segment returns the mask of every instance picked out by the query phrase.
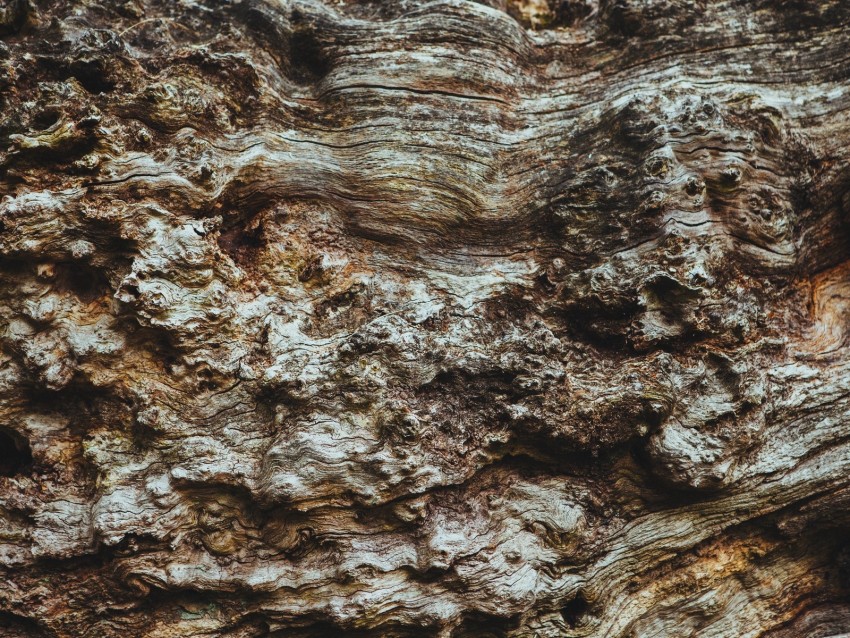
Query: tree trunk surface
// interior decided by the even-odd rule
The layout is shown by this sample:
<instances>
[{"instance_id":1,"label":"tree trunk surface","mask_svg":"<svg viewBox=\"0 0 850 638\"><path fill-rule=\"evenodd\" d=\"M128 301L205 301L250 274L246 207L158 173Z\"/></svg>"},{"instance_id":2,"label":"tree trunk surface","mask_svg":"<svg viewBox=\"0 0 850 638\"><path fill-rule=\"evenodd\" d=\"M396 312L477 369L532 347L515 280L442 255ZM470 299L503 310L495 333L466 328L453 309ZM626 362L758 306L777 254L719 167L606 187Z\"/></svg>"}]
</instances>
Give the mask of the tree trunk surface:
<instances>
[{"instance_id":1,"label":"tree trunk surface","mask_svg":"<svg viewBox=\"0 0 850 638\"><path fill-rule=\"evenodd\" d=\"M447 638L652 637L781 638L847 636L850 625L850 3L837 0L9 0L0 11L0 632L2 638L369 637Z\"/></svg>"}]
</instances>

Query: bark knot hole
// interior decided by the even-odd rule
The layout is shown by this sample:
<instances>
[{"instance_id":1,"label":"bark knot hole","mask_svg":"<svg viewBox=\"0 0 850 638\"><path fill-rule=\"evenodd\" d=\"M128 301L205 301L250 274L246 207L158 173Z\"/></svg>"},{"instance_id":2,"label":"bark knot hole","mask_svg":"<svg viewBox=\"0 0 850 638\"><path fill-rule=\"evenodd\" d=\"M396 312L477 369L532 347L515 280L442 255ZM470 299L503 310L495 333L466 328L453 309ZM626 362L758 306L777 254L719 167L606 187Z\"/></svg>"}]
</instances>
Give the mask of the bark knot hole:
<instances>
[{"instance_id":1,"label":"bark knot hole","mask_svg":"<svg viewBox=\"0 0 850 638\"><path fill-rule=\"evenodd\" d=\"M318 82L327 75L331 68L331 64L313 30L306 27L299 27L292 34L290 44L290 60L292 67L292 73L296 81L303 84Z\"/></svg>"},{"instance_id":2,"label":"bark knot hole","mask_svg":"<svg viewBox=\"0 0 850 638\"><path fill-rule=\"evenodd\" d=\"M12 477L23 473L28 470L32 463L32 456L30 446L26 438L10 429L4 427L0 427L0 476Z\"/></svg>"},{"instance_id":3,"label":"bark knot hole","mask_svg":"<svg viewBox=\"0 0 850 638\"><path fill-rule=\"evenodd\" d=\"M589 604L583 592L579 592L576 596L565 604L561 610L561 615L568 627L572 629L582 624L589 610Z\"/></svg>"}]
</instances>

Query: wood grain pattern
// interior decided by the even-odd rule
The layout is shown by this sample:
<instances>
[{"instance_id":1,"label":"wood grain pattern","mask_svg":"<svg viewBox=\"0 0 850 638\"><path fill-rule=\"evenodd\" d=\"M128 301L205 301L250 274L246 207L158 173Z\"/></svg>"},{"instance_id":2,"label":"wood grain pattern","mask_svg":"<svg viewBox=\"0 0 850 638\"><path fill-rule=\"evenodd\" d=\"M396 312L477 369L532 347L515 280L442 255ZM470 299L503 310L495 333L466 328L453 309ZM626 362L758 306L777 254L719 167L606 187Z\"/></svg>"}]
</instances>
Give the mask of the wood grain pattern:
<instances>
[{"instance_id":1,"label":"wood grain pattern","mask_svg":"<svg viewBox=\"0 0 850 638\"><path fill-rule=\"evenodd\" d=\"M836 637L850 632L850 225L850 7L841 0L433 0L10 0L0 17L0 636L289 637Z\"/></svg>"}]
</instances>

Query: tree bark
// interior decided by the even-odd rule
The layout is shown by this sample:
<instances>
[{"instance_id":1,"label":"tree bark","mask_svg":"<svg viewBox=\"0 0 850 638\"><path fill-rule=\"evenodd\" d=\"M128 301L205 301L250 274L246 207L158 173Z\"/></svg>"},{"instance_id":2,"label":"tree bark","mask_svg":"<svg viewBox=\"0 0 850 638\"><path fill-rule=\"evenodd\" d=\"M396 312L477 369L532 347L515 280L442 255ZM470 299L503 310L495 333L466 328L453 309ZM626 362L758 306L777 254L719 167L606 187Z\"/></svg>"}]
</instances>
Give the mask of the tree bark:
<instances>
[{"instance_id":1,"label":"tree bark","mask_svg":"<svg viewBox=\"0 0 850 638\"><path fill-rule=\"evenodd\" d=\"M0 345L0 637L123 637L764 637L838 636L850 631L850 138L850 6L842 0L399 0L11 0L0 12Z\"/></svg>"}]
</instances>

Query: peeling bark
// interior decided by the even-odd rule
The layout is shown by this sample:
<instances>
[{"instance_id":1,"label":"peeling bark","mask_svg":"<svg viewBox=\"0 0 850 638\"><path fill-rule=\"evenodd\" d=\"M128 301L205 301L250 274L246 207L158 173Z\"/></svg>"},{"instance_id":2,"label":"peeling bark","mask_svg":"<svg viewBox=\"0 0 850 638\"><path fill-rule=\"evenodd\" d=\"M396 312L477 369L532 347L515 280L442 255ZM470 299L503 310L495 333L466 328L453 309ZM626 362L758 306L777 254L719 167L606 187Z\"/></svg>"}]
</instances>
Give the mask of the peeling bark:
<instances>
[{"instance_id":1,"label":"peeling bark","mask_svg":"<svg viewBox=\"0 0 850 638\"><path fill-rule=\"evenodd\" d=\"M432 637L827 637L850 632L850 251L850 58L850 7L840 0L438 0L433 2L350 0L12 0L0 12L0 318L0 636Z\"/></svg>"}]
</instances>

